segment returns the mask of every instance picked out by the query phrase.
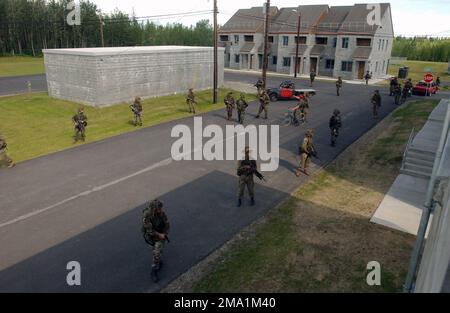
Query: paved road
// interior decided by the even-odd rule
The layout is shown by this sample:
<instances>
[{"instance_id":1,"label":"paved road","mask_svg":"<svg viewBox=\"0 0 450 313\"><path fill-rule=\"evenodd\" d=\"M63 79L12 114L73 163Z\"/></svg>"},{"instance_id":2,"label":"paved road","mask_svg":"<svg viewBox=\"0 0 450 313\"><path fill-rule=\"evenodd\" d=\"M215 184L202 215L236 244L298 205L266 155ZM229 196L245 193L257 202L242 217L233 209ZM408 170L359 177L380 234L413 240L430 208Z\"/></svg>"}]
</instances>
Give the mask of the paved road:
<instances>
[{"instance_id":1,"label":"paved road","mask_svg":"<svg viewBox=\"0 0 450 313\"><path fill-rule=\"evenodd\" d=\"M47 85L46 78L45 74L40 74L36 75L27 76L9 77L0 77L0 96L19 94L27 92L27 82L30 81L32 86L32 92L38 92L47 91Z\"/></svg>"},{"instance_id":2,"label":"paved road","mask_svg":"<svg viewBox=\"0 0 450 313\"><path fill-rule=\"evenodd\" d=\"M256 183L256 207L250 207L247 200L241 208L235 207L237 183L235 161L171 161L171 145L176 139L171 137L171 128L180 123L193 127L193 117L144 129L24 162L11 170L0 170L0 292L156 292L204 258L289 195L295 189L306 181L305 177L296 178L294 174L298 145L305 132L305 127L280 127L280 168L275 172L266 173L269 183ZM368 100L374 87L346 85L342 97L336 98L334 84L317 82L318 95L313 98L310 121L307 126L314 128L316 145L322 160L313 165L314 169L332 160L349 145L375 125L376 121L372 119ZM151 250L144 243L140 233L141 212L148 199L162 197L172 226L171 243L166 246L164 270L159 284L151 283L150 275ZM247 123L278 124L292 102L277 102L270 105L270 119L266 121L252 119L257 110L257 103L250 104ZM343 127L337 148L329 147L328 118L336 106L343 113ZM82 268L82 286L69 288L66 283L66 266L69 261L79 261ZM223 110L202 114L203 126L210 124L227 125ZM255 81L252 75L226 74L228 80ZM382 118L395 108L388 99L380 110ZM269 84L277 84L281 79L270 79Z\"/></svg>"}]
</instances>

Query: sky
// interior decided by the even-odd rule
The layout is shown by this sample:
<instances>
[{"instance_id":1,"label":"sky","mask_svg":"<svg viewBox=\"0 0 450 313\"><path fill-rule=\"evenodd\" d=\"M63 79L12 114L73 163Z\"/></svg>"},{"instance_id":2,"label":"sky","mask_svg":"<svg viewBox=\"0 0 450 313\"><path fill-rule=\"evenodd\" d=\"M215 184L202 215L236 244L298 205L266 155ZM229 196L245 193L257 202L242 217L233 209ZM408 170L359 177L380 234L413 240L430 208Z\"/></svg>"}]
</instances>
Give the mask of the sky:
<instances>
[{"instance_id":1,"label":"sky","mask_svg":"<svg viewBox=\"0 0 450 313\"><path fill-rule=\"evenodd\" d=\"M110 13L116 8L131 15L134 11L136 17L151 16L152 21L163 24L175 22L191 25L202 19L208 19L212 21L213 0L172 0L167 2L159 0L92 0L103 13ZM450 37L450 0L391 0L394 29L395 35L412 36L421 36L426 35L431 36ZM255 6L262 6L265 0L218 0L218 23L222 25L240 8L249 8ZM270 5L280 7L294 7L298 5L319 4L327 4L331 6L350 5L357 3L379 3L381 0L303 0L272 0ZM181 15L170 18L153 16L184 13L200 11L211 11L197 15Z\"/></svg>"}]
</instances>

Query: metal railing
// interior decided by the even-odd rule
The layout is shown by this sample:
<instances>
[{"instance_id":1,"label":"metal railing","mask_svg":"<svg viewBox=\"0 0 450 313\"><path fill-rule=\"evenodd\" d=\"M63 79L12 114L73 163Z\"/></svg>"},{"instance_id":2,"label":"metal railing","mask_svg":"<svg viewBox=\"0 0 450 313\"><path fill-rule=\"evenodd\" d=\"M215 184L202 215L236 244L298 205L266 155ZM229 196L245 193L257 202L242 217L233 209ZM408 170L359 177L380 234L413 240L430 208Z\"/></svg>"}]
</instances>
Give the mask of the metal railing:
<instances>
[{"instance_id":1,"label":"metal railing","mask_svg":"<svg viewBox=\"0 0 450 313\"><path fill-rule=\"evenodd\" d=\"M411 145L414 138L414 136L415 128L413 127L411 132L406 146L403 155L403 157L401 166L401 170L403 170L405 169L405 165L406 161L407 153Z\"/></svg>"}]
</instances>

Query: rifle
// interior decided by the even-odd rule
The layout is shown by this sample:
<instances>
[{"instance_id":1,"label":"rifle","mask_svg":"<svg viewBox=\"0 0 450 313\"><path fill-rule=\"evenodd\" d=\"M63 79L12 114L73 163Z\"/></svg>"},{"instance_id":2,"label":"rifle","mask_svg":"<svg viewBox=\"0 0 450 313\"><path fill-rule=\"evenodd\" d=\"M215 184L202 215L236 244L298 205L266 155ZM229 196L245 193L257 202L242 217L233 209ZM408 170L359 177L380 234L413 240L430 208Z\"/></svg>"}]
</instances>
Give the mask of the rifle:
<instances>
[{"instance_id":1,"label":"rifle","mask_svg":"<svg viewBox=\"0 0 450 313\"><path fill-rule=\"evenodd\" d=\"M311 150L310 155L319 160L320 160L320 159L316 150L314 146L312 146L312 152Z\"/></svg>"},{"instance_id":2,"label":"rifle","mask_svg":"<svg viewBox=\"0 0 450 313\"><path fill-rule=\"evenodd\" d=\"M254 173L256 177L265 182L267 182L267 181L263 175L258 171L256 170L258 169L254 169Z\"/></svg>"}]
</instances>

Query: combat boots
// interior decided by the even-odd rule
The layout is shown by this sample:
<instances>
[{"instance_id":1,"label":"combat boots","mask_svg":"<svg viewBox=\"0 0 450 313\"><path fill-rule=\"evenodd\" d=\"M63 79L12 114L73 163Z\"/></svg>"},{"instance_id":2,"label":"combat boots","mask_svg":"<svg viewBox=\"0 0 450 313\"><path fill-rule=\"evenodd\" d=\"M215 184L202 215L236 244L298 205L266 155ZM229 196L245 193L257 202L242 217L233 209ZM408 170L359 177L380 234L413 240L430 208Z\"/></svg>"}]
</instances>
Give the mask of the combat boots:
<instances>
[{"instance_id":1,"label":"combat boots","mask_svg":"<svg viewBox=\"0 0 450 313\"><path fill-rule=\"evenodd\" d=\"M254 197L251 197L251 200L250 205L253 206L255 205L255 202Z\"/></svg>"},{"instance_id":2,"label":"combat boots","mask_svg":"<svg viewBox=\"0 0 450 313\"><path fill-rule=\"evenodd\" d=\"M238 200L237 207L241 207L242 203L242 199L240 197Z\"/></svg>"}]
</instances>

